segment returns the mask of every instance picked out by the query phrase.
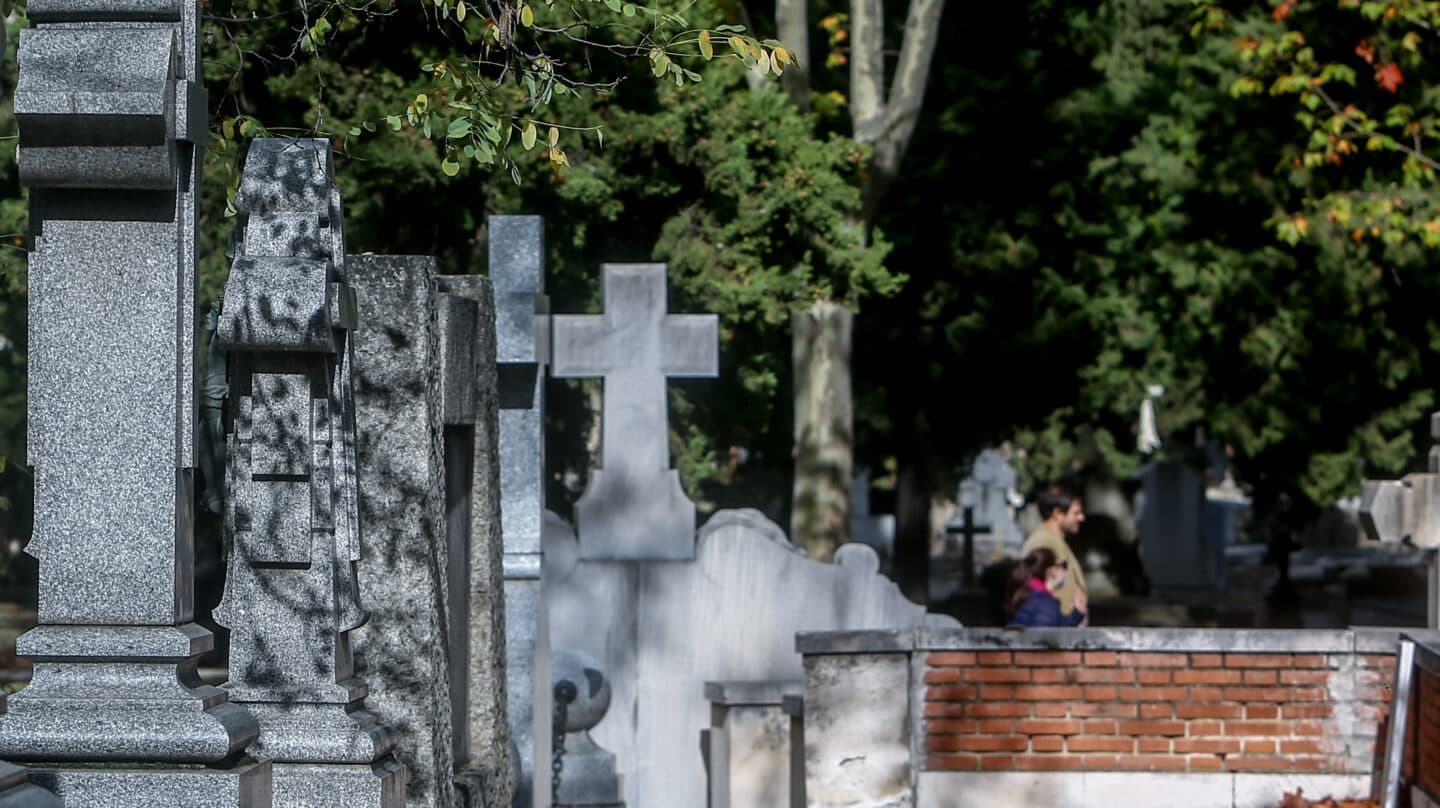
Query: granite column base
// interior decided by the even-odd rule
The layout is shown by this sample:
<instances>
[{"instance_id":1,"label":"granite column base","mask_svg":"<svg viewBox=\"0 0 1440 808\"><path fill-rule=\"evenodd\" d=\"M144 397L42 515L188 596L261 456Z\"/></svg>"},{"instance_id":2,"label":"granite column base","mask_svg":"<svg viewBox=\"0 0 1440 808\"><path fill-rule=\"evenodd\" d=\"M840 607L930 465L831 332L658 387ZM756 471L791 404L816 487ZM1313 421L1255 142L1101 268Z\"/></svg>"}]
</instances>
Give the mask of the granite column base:
<instances>
[{"instance_id":1,"label":"granite column base","mask_svg":"<svg viewBox=\"0 0 1440 808\"><path fill-rule=\"evenodd\" d=\"M272 768L269 762L259 762L230 769L139 767L54 767L29 769L29 776L32 783L54 792L66 806L84 806L88 808L151 808L162 805L168 808L271 808L282 805L278 800L271 802Z\"/></svg>"},{"instance_id":2,"label":"granite column base","mask_svg":"<svg viewBox=\"0 0 1440 808\"><path fill-rule=\"evenodd\" d=\"M273 786L275 808L404 808L407 771L404 766L391 757L369 765L353 765L298 763L274 763Z\"/></svg>"}]
</instances>

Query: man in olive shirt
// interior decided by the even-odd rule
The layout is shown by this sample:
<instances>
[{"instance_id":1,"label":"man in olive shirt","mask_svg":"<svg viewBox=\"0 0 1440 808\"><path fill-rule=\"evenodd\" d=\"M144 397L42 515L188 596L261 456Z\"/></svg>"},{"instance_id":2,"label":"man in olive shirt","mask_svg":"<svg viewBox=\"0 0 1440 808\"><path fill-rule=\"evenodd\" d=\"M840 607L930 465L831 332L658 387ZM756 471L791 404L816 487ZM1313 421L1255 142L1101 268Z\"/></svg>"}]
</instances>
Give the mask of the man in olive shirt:
<instances>
[{"instance_id":1,"label":"man in olive shirt","mask_svg":"<svg viewBox=\"0 0 1440 808\"><path fill-rule=\"evenodd\" d=\"M1077 609L1088 615L1088 600L1083 570L1078 559L1067 542L1067 538L1076 534L1086 517L1079 496L1059 485L1051 485L1037 498L1037 506L1043 522L1025 541L1021 551L1022 559L1040 547L1049 549L1066 569L1065 581L1054 594L1059 601L1062 614L1069 615Z\"/></svg>"}]
</instances>

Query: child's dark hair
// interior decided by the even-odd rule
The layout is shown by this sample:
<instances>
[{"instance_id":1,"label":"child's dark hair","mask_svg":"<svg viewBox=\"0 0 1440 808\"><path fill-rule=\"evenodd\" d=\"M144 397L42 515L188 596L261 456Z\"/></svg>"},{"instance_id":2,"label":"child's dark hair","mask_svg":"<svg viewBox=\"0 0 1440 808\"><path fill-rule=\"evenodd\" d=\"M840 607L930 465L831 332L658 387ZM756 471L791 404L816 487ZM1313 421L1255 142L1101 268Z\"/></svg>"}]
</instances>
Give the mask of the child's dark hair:
<instances>
[{"instance_id":1,"label":"child's dark hair","mask_svg":"<svg viewBox=\"0 0 1440 808\"><path fill-rule=\"evenodd\" d=\"M1057 564L1057 555L1049 548L1037 548L1015 564L1009 579L1006 600L1007 614L1013 614L1032 591L1028 581L1033 580L1044 582L1047 570Z\"/></svg>"}]
</instances>

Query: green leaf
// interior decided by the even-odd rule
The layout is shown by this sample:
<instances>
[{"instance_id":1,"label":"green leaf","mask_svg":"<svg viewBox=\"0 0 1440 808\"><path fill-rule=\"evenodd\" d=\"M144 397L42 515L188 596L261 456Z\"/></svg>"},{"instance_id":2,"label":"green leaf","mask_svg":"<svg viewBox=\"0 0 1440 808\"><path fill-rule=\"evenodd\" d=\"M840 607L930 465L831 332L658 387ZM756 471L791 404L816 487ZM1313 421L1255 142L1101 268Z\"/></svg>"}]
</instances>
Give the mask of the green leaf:
<instances>
[{"instance_id":1,"label":"green leaf","mask_svg":"<svg viewBox=\"0 0 1440 808\"><path fill-rule=\"evenodd\" d=\"M464 118L458 118L451 121L447 129L446 137L452 139L457 139L465 136L469 134L471 130L470 121Z\"/></svg>"},{"instance_id":2,"label":"green leaf","mask_svg":"<svg viewBox=\"0 0 1440 808\"><path fill-rule=\"evenodd\" d=\"M704 59L709 60L713 59L713 45L709 30L702 30L699 35L698 43L700 52Z\"/></svg>"},{"instance_id":3,"label":"green leaf","mask_svg":"<svg viewBox=\"0 0 1440 808\"><path fill-rule=\"evenodd\" d=\"M534 22L534 15L532 7L527 3L522 6L520 13L520 22L525 27L532 27Z\"/></svg>"},{"instance_id":4,"label":"green leaf","mask_svg":"<svg viewBox=\"0 0 1440 808\"><path fill-rule=\"evenodd\" d=\"M630 3L624 3L621 10L623 15L627 17L633 17L636 13L636 8L634 4Z\"/></svg>"},{"instance_id":5,"label":"green leaf","mask_svg":"<svg viewBox=\"0 0 1440 808\"><path fill-rule=\"evenodd\" d=\"M442 172L447 176L452 177L457 176L461 165L457 162L446 158L441 165Z\"/></svg>"},{"instance_id":6,"label":"green leaf","mask_svg":"<svg viewBox=\"0 0 1440 808\"><path fill-rule=\"evenodd\" d=\"M354 137L360 137L362 130L358 127L349 127L348 132L349 136Z\"/></svg>"},{"instance_id":7,"label":"green leaf","mask_svg":"<svg viewBox=\"0 0 1440 808\"><path fill-rule=\"evenodd\" d=\"M402 127L402 121L399 115L391 115L386 117L386 121L394 131L399 131Z\"/></svg>"},{"instance_id":8,"label":"green leaf","mask_svg":"<svg viewBox=\"0 0 1440 808\"><path fill-rule=\"evenodd\" d=\"M557 146L560 136L558 128L554 126L551 126L548 135L548 144L552 149Z\"/></svg>"},{"instance_id":9,"label":"green leaf","mask_svg":"<svg viewBox=\"0 0 1440 808\"><path fill-rule=\"evenodd\" d=\"M456 11L456 19L463 22L467 14L467 9L464 0L458 0Z\"/></svg>"},{"instance_id":10,"label":"green leaf","mask_svg":"<svg viewBox=\"0 0 1440 808\"><path fill-rule=\"evenodd\" d=\"M530 150L535 144L537 136L537 131L534 122L532 121L527 123L522 132L522 145L526 150Z\"/></svg>"}]
</instances>

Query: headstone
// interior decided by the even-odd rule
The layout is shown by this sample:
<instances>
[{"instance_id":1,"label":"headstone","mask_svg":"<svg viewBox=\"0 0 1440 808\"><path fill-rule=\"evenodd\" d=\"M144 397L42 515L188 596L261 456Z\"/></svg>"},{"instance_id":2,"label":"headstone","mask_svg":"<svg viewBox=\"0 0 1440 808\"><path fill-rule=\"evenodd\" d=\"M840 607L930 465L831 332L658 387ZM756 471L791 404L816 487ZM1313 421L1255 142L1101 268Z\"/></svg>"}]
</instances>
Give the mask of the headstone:
<instances>
[{"instance_id":1,"label":"headstone","mask_svg":"<svg viewBox=\"0 0 1440 808\"><path fill-rule=\"evenodd\" d=\"M357 305L344 262L343 219L328 140L257 139L251 145L236 202L240 230L216 337L232 361L225 524L231 558L225 594L214 617L231 630L229 694L256 714L262 729L249 754L274 762L275 804L285 806L375 806L400 807L407 773L391 756L395 740L365 707L366 685L356 674L351 651L352 632L367 621L356 573L362 546L356 470L356 400L351 389Z\"/></svg>"},{"instance_id":2,"label":"headstone","mask_svg":"<svg viewBox=\"0 0 1440 808\"><path fill-rule=\"evenodd\" d=\"M1205 481L1202 475L1185 463L1172 460L1158 460L1146 465L1136 476L1141 482L1137 522L1141 559L1146 576L1155 590L1173 599L1208 603L1224 584L1224 540L1218 533L1202 530L1205 516Z\"/></svg>"},{"instance_id":3,"label":"headstone","mask_svg":"<svg viewBox=\"0 0 1440 808\"><path fill-rule=\"evenodd\" d=\"M947 532L954 533L950 526L958 526L967 506L972 508L973 525L988 528L980 539L978 531L974 545L976 562L983 565L1004 557L1017 555L1025 539L1015 516L1016 508L1022 503L1017 490L1018 474L1008 461L1008 448L984 449L973 462L970 475L962 482L958 491L956 517L947 528Z\"/></svg>"},{"instance_id":4,"label":"headstone","mask_svg":"<svg viewBox=\"0 0 1440 808\"><path fill-rule=\"evenodd\" d=\"M1429 469L1426 473L1412 474L1397 481L1365 481L1360 510L1361 525L1367 536L1373 540L1391 543L1406 541L1426 551L1428 573L1427 626L1440 629L1440 508L1435 507L1440 501L1440 411L1431 415L1431 436L1436 442L1429 454Z\"/></svg>"},{"instance_id":5,"label":"headstone","mask_svg":"<svg viewBox=\"0 0 1440 808\"><path fill-rule=\"evenodd\" d=\"M454 755L465 806L511 805L514 791L506 691L506 617L503 600L500 467L494 294L490 278L472 275L437 277L446 488L447 541L449 546L450 662Z\"/></svg>"},{"instance_id":6,"label":"headstone","mask_svg":"<svg viewBox=\"0 0 1440 808\"><path fill-rule=\"evenodd\" d=\"M553 655L553 698L564 719L557 717L557 724L563 723L563 748L559 756L559 765L553 773L556 808L622 808L624 804L615 764L615 756L596 743L589 732L604 717L610 706L611 688L600 663L586 654L558 650Z\"/></svg>"},{"instance_id":7,"label":"headstone","mask_svg":"<svg viewBox=\"0 0 1440 808\"><path fill-rule=\"evenodd\" d=\"M356 292L365 327L356 338L356 400L361 516L368 538L360 570L360 585L372 613L372 625L355 636L356 669L370 682L369 704L397 735L397 756L410 770L406 806L451 806L454 801L448 576L451 560L447 537L440 342L434 258L418 256L348 256L345 265Z\"/></svg>"},{"instance_id":8,"label":"headstone","mask_svg":"<svg viewBox=\"0 0 1440 808\"><path fill-rule=\"evenodd\" d=\"M34 532L27 551L39 561L38 626L18 641L17 652L34 661L34 678L0 716L0 757L64 765L33 767L29 776L71 805L268 805L269 764L210 769L193 767L229 759L255 739L257 722L218 688L196 684L194 662L214 641L193 619L193 502L196 366L196 196L207 126L193 3L171 0L139 4L101 0L35 0L27 11L33 27L22 32L14 110L21 130L18 173L31 192L28 459L35 472Z\"/></svg>"},{"instance_id":9,"label":"headstone","mask_svg":"<svg viewBox=\"0 0 1440 808\"><path fill-rule=\"evenodd\" d=\"M711 705L711 725L701 733L709 780L707 808L786 808L803 805L803 740L800 736L801 717L793 707L803 704L804 681L764 681L760 682L706 682L705 694Z\"/></svg>"},{"instance_id":10,"label":"headstone","mask_svg":"<svg viewBox=\"0 0 1440 808\"><path fill-rule=\"evenodd\" d=\"M490 221L490 277L495 289L496 345L500 399L499 423L501 519L504 548L503 558L506 671L510 733L519 757L520 779L514 784L515 808L549 803L549 777L535 777L537 750L551 749L548 622L544 618L541 566L542 558L541 527L544 517L543 370L549 358L547 302L543 292L543 219L535 216L491 216Z\"/></svg>"},{"instance_id":11,"label":"headstone","mask_svg":"<svg viewBox=\"0 0 1440 808\"><path fill-rule=\"evenodd\" d=\"M705 681L797 681L803 678L802 661L793 644L796 631L919 627L927 622L924 608L907 601L893 582L879 574L879 559L871 548L853 543L841 547L833 564L809 560L787 541L782 529L754 510L717 512L700 531L694 562L598 562L579 558L580 539L556 516L547 517L545 577L553 647L578 650L600 661L613 690L611 709L591 733L597 743L615 755L625 803L632 808L706 804L706 775L696 742L700 730L711 725L711 704L704 694Z\"/></svg>"},{"instance_id":12,"label":"headstone","mask_svg":"<svg viewBox=\"0 0 1440 808\"><path fill-rule=\"evenodd\" d=\"M694 559L695 507L682 490L677 472L669 467L667 377L714 377L718 372L718 322L715 315L668 315L664 264L606 265L603 269L603 316L557 315L554 319L553 375L561 378L604 377L601 467L592 471L588 486L575 507L582 557L589 559L628 560Z\"/></svg>"},{"instance_id":13,"label":"headstone","mask_svg":"<svg viewBox=\"0 0 1440 808\"><path fill-rule=\"evenodd\" d=\"M852 479L851 516L851 535L853 541L872 547L883 559L890 558L893 554L895 531L895 516L891 514L872 514L870 502L870 475L868 469L860 468Z\"/></svg>"}]
</instances>

